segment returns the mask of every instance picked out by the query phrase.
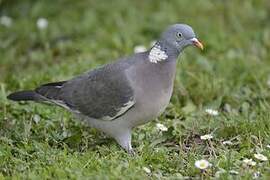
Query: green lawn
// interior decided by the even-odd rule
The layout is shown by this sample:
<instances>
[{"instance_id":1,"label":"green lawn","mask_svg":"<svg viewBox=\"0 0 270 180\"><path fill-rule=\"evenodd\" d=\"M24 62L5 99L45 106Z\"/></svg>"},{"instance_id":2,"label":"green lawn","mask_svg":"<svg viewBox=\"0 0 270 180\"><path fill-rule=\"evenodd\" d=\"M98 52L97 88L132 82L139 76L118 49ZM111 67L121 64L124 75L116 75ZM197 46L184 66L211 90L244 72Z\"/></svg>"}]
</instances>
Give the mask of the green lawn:
<instances>
[{"instance_id":1,"label":"green lawn","mask_svg":"<svg viewBox=\"0 0 270 180\"><path fill-rule=\"evenodd\" d=\"M254 154L261 153L270 159L270 117L270 4L268 0L180 0L168 1L146 0L129 1L117 0L112 1L98 0L77 1L73 0L39 0L0 0L0 17L7 16L12 18L11 26L0 24L0 178L15 179L97 179L140 179L144 178L161 179L201 178L208 179L214 178L227 179L252 179L256 173L263 179L270 179L270 167L269 160L264 162L255 158ZM59 107L30 103L15 103L7 100L5 95L17 90L33 88L43 83L68 79L83 72L114 60L119 57L132 54L136 45L144 45L148 47L168 25L181 22L191 25L206 49L202 52L194 48L188 48L179 59L174 91L171 103L162 116L148 124L137 128L133 134L133 144L137 155L133 157L124 152L113 140L75 120L72 115ZM195 161L201 159L207 160L213 165L202 172L194 166ZM48 19L48 28L41 30L36 27L37 20L42 17ZM161 133L156 127L156 123L163 123L169 130ZM218 116L212 116L204 112L208 107L219 112ZM246 157L256 162L256 166L246 166L243 161ZM213 134L212 140L201 140L200 135ZM223 144L227 140L230 144Z\"/></svg>"}]
</instances>

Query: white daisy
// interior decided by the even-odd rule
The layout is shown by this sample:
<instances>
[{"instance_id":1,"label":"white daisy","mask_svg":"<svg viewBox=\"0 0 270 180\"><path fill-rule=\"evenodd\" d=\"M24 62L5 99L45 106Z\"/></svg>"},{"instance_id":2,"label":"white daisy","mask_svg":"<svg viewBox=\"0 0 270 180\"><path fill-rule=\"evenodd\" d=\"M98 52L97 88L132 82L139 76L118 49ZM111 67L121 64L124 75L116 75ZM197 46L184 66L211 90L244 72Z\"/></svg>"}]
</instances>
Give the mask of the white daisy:
<instances>
[{"instance_id":1,"label":"white daisy","mask_svg":"<svg viewBox=\"0 0 270 180\"><path fill-rule=\"evenodd\" d=\"M211 166L211 162L210 164L207 160L201 159L203 160L198 160L195 162L195 166L200 169L202 170L206 169Z\"/></svg>"},{"instance_id":2,"label":"white daisy","mask_svg":"<svg viewBox=\"0 0 270 180\"><path fill-rule=\"evenodd\" d=\"M147 48L146 47L142 45L137 45L139 46L135 46L134 49L134 53L139 53L147 51Z\"/></svg>"},{"instance_id":3,"label":"white daisy","mask_svg":"<svg viewBox=\"0 0 270 180\"><path fill-rule=\"evenodd\" d=\"M219 112L217 110L211 109L205 109L205 112L210 115L215 116L219 115Z\"/></svg>"},{"instance_id":4,"label":"white daisy","mask_svg":"<svg viewBox=\"0 0 270 180\"><path fill-rule=\"evenodd\" d=\"M166 126L160 123L157 123L156 126L158 130L163 131L167 131L168 129Z\"/></svg>"},{"instance_id":5,"label":"white daisy","mask_svg":"<svg viewBox=\"0 0 270 180\"><path fill-rule=\"evenodd\" d=\"M151 172L151 170L149 168L145 167L143 167L143 170L148 174L152 173Z\"/></svg>"},{"instance_id":6,"label":"white daisy","mask_svg":"<svg viewBox=\"0 0 270 180\"><path fill-rule=\"evenodd\" d=\"M37 21L37 25L38 29L42 30L47 28L48 24L48 20L45 18L39 18Z\"/></svg>"},{"instance_id":7,"label":"white daisy","mask_svg":"<svg viewBox=\"0 0 270 180\"><path fill-rule=\"evenodd\" d=\"M12 19L10 17L6 16L2 16L1 18L0 16L0 24L4 26L9 27L12 25Z\"/></svg>"},{"instance_id":8,"label":"white daisy","mask_svg":"<svg viewBox=\"0 0 270 180\"><path fill-rule=\"evenodd\" d=\"M255 156L254 157L259 160L262 161L268 161L268 158L262 154L258 153L253 155Z\"/></svg>"},{"instance_id":9,"label":"white daisy","mask_svg":"<svg viewBox=\"0 0 270 180\"><path fill-rule=\"evenodd\" d=\"M207 134L199 137L201 138L199 139L204 140L209 140L213 138L214 137L210 134Z\"/></svg>"},{"instance_id":10,"label":"white daisy","mask_svg":"<svg viewBox=\"0 0 270 180\"><path fill-rule=\"evenodd\" d=\"M251 159L244 158L246 159L243 160L243 164L247 166L255 166L256 164L256 162Z\"/></svg>"}]
</instances>

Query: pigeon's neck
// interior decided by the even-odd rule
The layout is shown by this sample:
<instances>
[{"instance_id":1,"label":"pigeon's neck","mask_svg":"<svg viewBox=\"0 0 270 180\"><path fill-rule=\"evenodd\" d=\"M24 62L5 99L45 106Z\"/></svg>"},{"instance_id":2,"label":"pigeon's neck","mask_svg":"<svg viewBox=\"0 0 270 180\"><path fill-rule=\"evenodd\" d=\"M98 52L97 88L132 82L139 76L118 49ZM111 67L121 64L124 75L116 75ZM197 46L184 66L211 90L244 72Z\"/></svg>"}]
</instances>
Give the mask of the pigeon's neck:
<instances>
[{"instance_id":1,"label":"pigeon's neck","mask_svg":"<svg viewBox=\"0 0 270 180\"><path fill-rule=\"evenodd\" d=\"M175 61L179 55L180 53L180 51L173 47L169 44L167 42L161 41L157 41L154 45L149 51L149 53L148 57L149 61L153 63L157 63L165 61Z\"/></svg>"}]
</instances>

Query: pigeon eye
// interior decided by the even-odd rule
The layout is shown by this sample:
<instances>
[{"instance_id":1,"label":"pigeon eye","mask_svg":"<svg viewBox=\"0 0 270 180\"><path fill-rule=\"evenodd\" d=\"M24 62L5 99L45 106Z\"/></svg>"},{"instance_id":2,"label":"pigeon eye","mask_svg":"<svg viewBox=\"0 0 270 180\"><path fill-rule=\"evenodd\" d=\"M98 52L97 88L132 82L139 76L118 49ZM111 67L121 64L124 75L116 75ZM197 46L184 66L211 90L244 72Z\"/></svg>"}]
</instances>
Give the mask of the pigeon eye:
<instances>
[{"instance_id":1,"label":"pigeon eye","mask_svg":"<svg viewBox=\"0 0 270 180\"><path fill-rule=\"evenodd\" d=\"M177 35L178 38L181 38L182 37L182 33L178 32Z\"/></svg>"}]
</instances>

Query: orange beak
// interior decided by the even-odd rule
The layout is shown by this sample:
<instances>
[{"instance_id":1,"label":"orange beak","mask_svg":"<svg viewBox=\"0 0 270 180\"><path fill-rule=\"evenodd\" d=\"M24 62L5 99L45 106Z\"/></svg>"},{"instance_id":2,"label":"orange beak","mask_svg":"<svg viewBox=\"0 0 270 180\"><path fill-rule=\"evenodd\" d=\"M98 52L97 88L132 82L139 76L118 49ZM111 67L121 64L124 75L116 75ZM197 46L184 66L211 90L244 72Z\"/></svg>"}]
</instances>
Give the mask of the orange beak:
<instances>
[{"instance_id":1,"label":"orange beak","mask_svg":"<svg viewBox=\"0 0 270 180\"><path fill-rule=\"evenodd\" d=\"M196 38L192 38L191 40L194 46L195 46L201 49L202 51L204 49L203 44Z\"/></svg>"}]
</instances>

